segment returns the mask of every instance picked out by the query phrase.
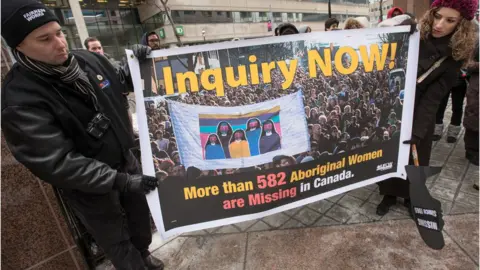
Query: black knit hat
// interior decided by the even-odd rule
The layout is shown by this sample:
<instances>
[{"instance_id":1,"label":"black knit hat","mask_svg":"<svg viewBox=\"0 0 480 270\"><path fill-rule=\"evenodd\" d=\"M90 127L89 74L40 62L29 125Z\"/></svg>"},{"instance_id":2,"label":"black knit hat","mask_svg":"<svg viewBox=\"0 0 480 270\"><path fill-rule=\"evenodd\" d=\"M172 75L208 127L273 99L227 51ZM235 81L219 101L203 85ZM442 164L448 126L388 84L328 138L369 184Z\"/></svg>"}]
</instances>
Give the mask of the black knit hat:
<instances>
[{"instance_id":1,"label":"black knit hat","mask_svg":"<svg viewBox=\"0 0 480 270\"><path fill-rule=\"evenodd\" d=\"M28 35L33 31L47 23L54 21L59 22L58 18L50 10L46 8L44 4L34 0L1 0L1 14L2 30L1 34L11 48L17 47L24 39Z\"/></svg>"}]
</instances>

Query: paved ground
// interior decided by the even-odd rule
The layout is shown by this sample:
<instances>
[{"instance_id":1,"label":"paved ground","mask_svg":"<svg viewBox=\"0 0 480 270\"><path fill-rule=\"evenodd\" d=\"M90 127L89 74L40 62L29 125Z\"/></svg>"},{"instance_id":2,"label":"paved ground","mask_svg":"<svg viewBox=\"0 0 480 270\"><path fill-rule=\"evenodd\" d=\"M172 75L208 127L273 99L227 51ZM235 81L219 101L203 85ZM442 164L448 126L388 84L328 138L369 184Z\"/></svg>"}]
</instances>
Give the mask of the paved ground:
<instances>
[{"instance_id":1,"label":"paved ground","mask_svg":"<svg viewBox=\"0 0 480 270\"><path fill-rule=\"evenodd\" d=\"M432 166L443 166L442 173L426 181L431 194L441 201L446 223L444 230L446 246L442 251L434 251L425 246L418 234L415 224L409 217L406 208L399 202L387 215L380 217L375 214L376 206L381 200L376 184L359 189L302 207L256 220L185 234L166 243L157 244L155 254L166 262L166 269L410 269L478 269L478 218L479 193L472 188L473 180L479 177L479 168L470 164L465 158L463 136L454 144L447 144L444 138L435 144L432 153Z\"/></svg>"}]
</instances>

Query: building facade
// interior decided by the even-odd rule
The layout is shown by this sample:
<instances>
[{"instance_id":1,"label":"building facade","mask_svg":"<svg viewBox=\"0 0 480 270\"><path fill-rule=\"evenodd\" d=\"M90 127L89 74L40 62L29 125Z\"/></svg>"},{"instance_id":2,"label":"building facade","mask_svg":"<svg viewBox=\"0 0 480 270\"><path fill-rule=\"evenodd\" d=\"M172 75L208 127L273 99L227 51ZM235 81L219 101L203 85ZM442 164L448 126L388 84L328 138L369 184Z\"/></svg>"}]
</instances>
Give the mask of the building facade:
<instances>
[{"instance_id":1,"label":"building facade","mask_svg":"<svg viewBox=\"0 0 480 270\"><path fill-rule=\"evenodd\" d=\"M89 36L95 36L101 41L105 52L117 59L123 57L125 48L140 42L142 35L147 32L154 31L158 33L164 47L177 46L178 42L175 31L183 44L196 44L200 43L271 36L276 26L284 22L290 22L298 26L307 25L311 27L313 31L324 31L324 21L328 18L328 0L168 0L168 17L160 0L79 0L80 6ZM83 41L80 37L70 4L70 0L41 0L58 15L70 49L82 48ZM368 16L368 0L331 0L332 16L343 22L349 17Z\"/></svg>"},{"instance_id":2,"label":"building facade","mask_svg":"<svg viewBox=\"0 0 480 270\"><path fill-rule=\"evenodd\" d=\"M324 31L324 23L328 18L328 0L195 0L168 0L168 6L171 22L163 12L164 8L160 0L151 0L138 6L139 17L142 22L161 14L165 26L155 30L160 33L164 44L177 44L176 32L183 44L198 43L247 38L271 36L276 26L281 23L288 22L298 26L310 26L313 31ZM368 0L331 0L331 6L332 16L343 22L349 17L368 16ZM172 27L171 21L175 25Z\"/></svg>"},{"instance_id":3,"label":"building facade","mask_svg":"<svg viewBox=\"0 0 480 270\"><path fill-rule=\"evenodd\" d=\"M394 6L394 0L383 0L380 8L380 1L376 0L374 2L370 4L369 9L369 16L372 22L373 22L377 23L386 19L388 11Z\"/></svg>"}]
</instances>

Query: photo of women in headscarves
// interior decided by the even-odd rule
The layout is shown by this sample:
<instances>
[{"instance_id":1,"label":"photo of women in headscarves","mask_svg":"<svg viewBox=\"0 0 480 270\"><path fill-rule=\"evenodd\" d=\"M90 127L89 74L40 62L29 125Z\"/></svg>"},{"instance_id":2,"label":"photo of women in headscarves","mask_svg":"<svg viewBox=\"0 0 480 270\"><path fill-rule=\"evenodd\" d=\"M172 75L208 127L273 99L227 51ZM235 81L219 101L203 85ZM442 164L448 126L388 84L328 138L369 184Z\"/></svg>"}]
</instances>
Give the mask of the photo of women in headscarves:
<instances>
[{"instance_id":1,"label":"photo of women in headscarves","mask_svg":"<svg viewBox=\"0 0 480 270\"><path fill-rule=\"evenodd\" d=\"M239 129L234 132L232 137L230 141L229 148L231 158L237 158L250 157L250 153L249 144L246 139L245 132L244 130Z\"/></svg>"},{"instance_id":2,"label":"photo of women in headscarves","mask_svg":"<svg viewBox=\"0 0 480 270\"><path fill-rule=\"evenodd\" d=\"M212 135L209 135L208 139L205 145L205 158L206 160L225 159L224 149L223 148L218 137L218 135L214 134L210 134Z\"/></svg>"},{"instance_id":3,"label":"photo of women in headscarves","mask_svg":"<svg viewBox=\"0 0 480 270\"><path fill-rule=\"evenodd\" d=\"M260 152L259 147L259 141L261 133L261 123L259 119L255 118L252 118L247 121L246 128L246 137L249 144L250 151L250 155L253 156L259 155Z\"/></svg>"},{"instance_id":4,"label":"photo of women in headscarves","mask_svg":"<svg viewBox=\"0 0 480 270\"><path fill-rule=\"evenodd\" d=\"M280 136L277 132L274 125L273 121L269 120L267 120L263 123L262 130L262 131L260 139L260 154L262 154L281 149L281 141Z\"/></svg>"},{"instance_id":5,"label":"photo of women in headscarves","mask_svg":"<svg viewBox=\"0 0 480 270\"><path fill-rule=\"evenodd\" d=\"M217 130L217 134L224 151L225 157L227 159L231 157L229 150L230 138L231 140L232 136L233 130L231 126L228 122L223 121L218 124Z\"/></svg>"}]
</instances>

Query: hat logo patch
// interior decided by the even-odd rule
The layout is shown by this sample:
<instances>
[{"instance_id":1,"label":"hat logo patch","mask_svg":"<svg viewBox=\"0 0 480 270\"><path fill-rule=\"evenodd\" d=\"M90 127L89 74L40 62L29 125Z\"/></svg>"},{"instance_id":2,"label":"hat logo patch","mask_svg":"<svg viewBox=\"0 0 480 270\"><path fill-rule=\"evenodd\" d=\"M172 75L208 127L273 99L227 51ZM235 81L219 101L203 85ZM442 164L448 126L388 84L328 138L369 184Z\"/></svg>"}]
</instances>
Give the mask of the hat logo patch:
<instances>
[{"instance_id":1,"label":"hat logo patch","mask_svg":"<svg viewBox=\"0 0 480 270\"><path fill-rule=\"evenodd\" d=\"M45 9L36 9L24 14L23 13L23 17L29 22L39 17L45 16L44 15L46 11Z\"/></svg>"}]
</instances>

